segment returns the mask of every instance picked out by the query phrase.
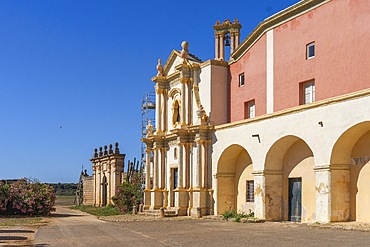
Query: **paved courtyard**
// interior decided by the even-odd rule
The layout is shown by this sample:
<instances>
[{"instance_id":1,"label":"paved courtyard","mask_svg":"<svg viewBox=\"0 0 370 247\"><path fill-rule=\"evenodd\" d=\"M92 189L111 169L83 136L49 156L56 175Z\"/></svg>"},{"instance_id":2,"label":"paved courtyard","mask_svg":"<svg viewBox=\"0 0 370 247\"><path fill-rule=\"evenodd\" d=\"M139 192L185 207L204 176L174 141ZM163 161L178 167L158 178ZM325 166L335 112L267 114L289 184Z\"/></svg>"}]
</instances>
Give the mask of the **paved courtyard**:
<instances>
[{"instance_id":1,"label":"paved courtyard","mask_svg":"<svg viewBox=\"0 0 370 247\"><path fill-rule=\"evenodd\" d=\"M331 229L310 228L303 224L283 223L239 223L207 219L158 219L140 219L140 221L133 221L140 218L131 217L125 218L120 222L102 221L91 215L66 208L57 207L56 215L48 226L43 226L36 232L35 246L142 246L148 247L165 246L223 246L307 246L370 246L370 232L354 231ZM122 220L122 217L117 217L116 220Z\"/></svg>"}]
</instances>

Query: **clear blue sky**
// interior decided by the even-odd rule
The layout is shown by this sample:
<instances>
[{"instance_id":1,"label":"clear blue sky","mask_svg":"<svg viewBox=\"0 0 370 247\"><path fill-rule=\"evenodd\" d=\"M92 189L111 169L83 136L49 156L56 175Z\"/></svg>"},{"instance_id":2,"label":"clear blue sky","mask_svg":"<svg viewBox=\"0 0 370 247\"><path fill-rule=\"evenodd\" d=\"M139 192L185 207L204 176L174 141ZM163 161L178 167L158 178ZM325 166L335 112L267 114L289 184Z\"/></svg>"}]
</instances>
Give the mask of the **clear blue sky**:
<instances>
[{"instance_id":1,"label":"clear blue sky","mask_svg":"<svg viewBox=\"0 0 370 247\"><path fill-rule=\"evenodd\" d=\"M74 0L0 0L0 179L27 177L36 178L43 182L77 182L82 163L91 175L91 164L89 160L92 156L94 148L119 141L121 152L126 154L126 159L140 158L141 118L141 100L144 93L153 91L154 84L150 79L155 76L157 59L166 60L173 49L180 49L181 41L186 40L190 43L189 51L205 61L214 58L214 36L212 26L219 20L238 18L243 27L241 31L242 40L265 18L299 1L289 0L192 1L174 1Z\"/></svg>"}]
</instances>

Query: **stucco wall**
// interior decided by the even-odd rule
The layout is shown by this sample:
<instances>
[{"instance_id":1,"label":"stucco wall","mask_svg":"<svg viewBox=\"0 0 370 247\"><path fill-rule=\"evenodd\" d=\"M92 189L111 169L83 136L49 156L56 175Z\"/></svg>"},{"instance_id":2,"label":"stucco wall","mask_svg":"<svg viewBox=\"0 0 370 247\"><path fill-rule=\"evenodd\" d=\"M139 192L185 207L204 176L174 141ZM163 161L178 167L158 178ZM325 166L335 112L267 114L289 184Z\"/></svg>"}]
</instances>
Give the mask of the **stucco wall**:
<instances>
[{"instance_id":1,"label":"stucco wall","mask_svg":"<svg viewBox=\"0 0 370 247\"><path fill-rule=\"evenodd\" d=\"M274 29L274 99L275 111L299 105L299 83L315 78L316 94L316 101L368 88L370 79L370 73L367 73L370 62L370 50L367 43L370 38L370 25L364 25L370 22L370 1L342 0L338 1L332 1L279 26ZM315 42L315 57L306 61L306 45L311 42Z\"/></svg>"},{"instance_id":2,"label":"stucco wall","mask_svg":"<svg viewBox=\"0 0 370 247\"><path fill-rule=\"evenodd\" d=\"M271 48L273 60L273 78L272 82L273 92L273 104L273 112L298 106L302 97L300 88L300 84L315 79L315 100L321 100L369 88L370 74L368 70L370 63L370 50L367 45L370 38L370 25L366 25L370 20L370 0L361 1L355 0L332 0L306 13L297 16L266 31L272 30L273 32L270 36L273 47ZM256 111L256 117L266 113L266 79L267 33L264 33L245 53L240 59L230 64L230 122L244 119L244 102L255 99ZM315 57L306 60L306 45L315 41ZM245 72L245 83L244 87L239 87L239 76L241 72Z\"/></svg>"},{"instance_id":3,"label":"stucco wall","mask_svg":"<svg viewBox=\"0 0 370 247\"><path fill-rule=\"evenodd\" d=\"M353 145L370 139L368 133L357 142L360 137L370 129L368 112L370 112L370 90L362 92L315 103L309 106L305 105L287 111L277 112L271 115L258 117L254 119L217 126L213 140L212 169L214 184L219 183L217 175L220 171L220 164L227 163L236 163L230 156L225 160L226 151L235 146L245 150L251 157L254 172L263 171L267 168L265 193L262 198L266 204L266 209L259 209L265 211L268 219L277 219L281 209L284 205L276 207L269 207L270 201L279 202L280 188L287 189L281 186L282 177L279 178L279 158L282 165L289 161L294 168L287 174L282 175L286 177L302 176L303 184L303 220L312 221L316 218L315 211L321 214L330 214L330 200L314 204L316 200L323 200L328 197L315 198L317 186L314 170L318 167L331 165L333 160L339 160L334 158L348 149L351 155ZM307 148L299 148L295 151L291 150L294 139L307 144ZM367 141L366 144L357 144L353 150L362 150L367 152L370 145ZM361 181L369 180L367 169L363 169L364 175L360 174L359 183L363 186ZM322 186L328 189L332 186L330 177L322 180ZM369 152L361 154L353 152L352 157L370 156ZM218 193L215 193L216 208L215 212L220 212L216 207L223 203L218 201ZM340 149L336 149L336 143L341 142L342 138L344 142ZM297 156L307 154L308 150L310 154L300 159L293 158ZM338 186L337 179L334 175L333 186ZM349 135L344 135L348 130L352 130ZM346 197L342 194L338 199ZM363 208L367 207L367 203L363 204ZM356 98L352 95L362 95ZM323 208L316 208L319 204ZM333 163L337 165L346 163ZM337 170L336 175L341 176ZM348 139L352 136L354 140Z\"/></svg>"},{"instance_id":4,"label":"stucco wall","mask_svg":"<svg viewBox=\"0 0 370 247\"><path fill-rule=\"evenodd\" d=\"M231 122L244 119L244 102L252 100L255 100L255 106L256 116L261 115L266 113L266 35L263 35L239 61L230 65L230 120ZM240 87L239 84L239 74L244 73L245 79L245 85Z\"/></svg>"}]
</instances>

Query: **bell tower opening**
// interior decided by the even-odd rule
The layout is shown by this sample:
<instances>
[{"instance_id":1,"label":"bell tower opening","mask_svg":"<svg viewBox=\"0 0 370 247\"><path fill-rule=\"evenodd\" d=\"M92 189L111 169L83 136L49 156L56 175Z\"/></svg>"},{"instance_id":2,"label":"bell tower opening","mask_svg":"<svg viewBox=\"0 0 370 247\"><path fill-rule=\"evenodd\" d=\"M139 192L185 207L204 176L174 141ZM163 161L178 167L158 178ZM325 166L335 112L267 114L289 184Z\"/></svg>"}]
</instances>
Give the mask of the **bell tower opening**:
<instances>
[{"instance_id":1,"label":"bell tower opening","mask_svg":"<svg viewBox=\"0 0 370 247\"><path fill-rule=\"evenodd\" d=\"M215 31L215 60L225 60L225 47L230 47L229 54L231 55L236 49L239 46L240 42L240 30L242 27L238 20L235 18L233 23L229 20L225 20L221 25L220 21L215 22L217 23L213 27Z\"/></svg>"}]
</instances>

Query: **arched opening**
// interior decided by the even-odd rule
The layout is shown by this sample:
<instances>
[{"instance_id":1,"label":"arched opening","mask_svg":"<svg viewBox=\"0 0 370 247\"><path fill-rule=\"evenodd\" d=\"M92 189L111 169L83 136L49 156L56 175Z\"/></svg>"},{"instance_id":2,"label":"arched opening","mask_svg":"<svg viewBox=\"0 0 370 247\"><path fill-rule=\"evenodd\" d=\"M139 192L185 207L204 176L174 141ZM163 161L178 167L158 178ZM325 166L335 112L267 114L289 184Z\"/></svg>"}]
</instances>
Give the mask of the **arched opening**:
<instances>
[{"instance_id":1,"label":"arched opening","mask_svg":"<svg viewBox=\"0 0 370 247\"><path fill-rule=\"evenodd\" d=\"M275 142L267 153L265 164L265 205L266 219L271 220L281 220L302 221L306 222L315 220L315 212L316 208L315 201L315 176L313 168L314 164L314 159L312 151L306 143L301 139L295 136L286 136Z\"/></svg>"},{"instance_id":2,"label":"arched opening","mask_svg":"<svg viewBox=\"0 0 370 247\"><path fill-rule=\"evenodd\" d=\"M253 171L252 161L247 151L239 145L232 145L224 150L219 160L217 170L217 214L222 214L228 210L235 210L239 212L248 212L254 211L254 187L252 171Z\"/></svg>"},{"instance_id":3,"label":"arched opening","mask_svg":"<svg viewBox=\"0 0 370 247\"><path fill-rule=\"evenodd\" d=\"M369 188L370 170L370 121L360 123L350 128L342 134L335 144L333 148L331 159L331 164L348 164L349 168L347 172L347 176L342 179L340 177L337 179L332 178L332 213L335 216L347 213L346 217L337 218L340 220L350 220L362 222L370 222L370 192ZM344 204L336 203L336 198L339 199L344 198L350 203ZM348 189L346 190L342 189L344 185ZM332 221L337 219L332 216Z\"/></svg>"},{"instance_id":4,"label":"arched opening","mask_svg":"<svg viewBox=\"0 0 370 247\"><path fill-rule=\"evenodd\" d=\"M108 197L107 189L107 185L108 185L106 176L104 174L101 185L102 187L102 206L106 206L107 204L107 198L108 200L107 195Z\"/></svg>"}]
</instances>

